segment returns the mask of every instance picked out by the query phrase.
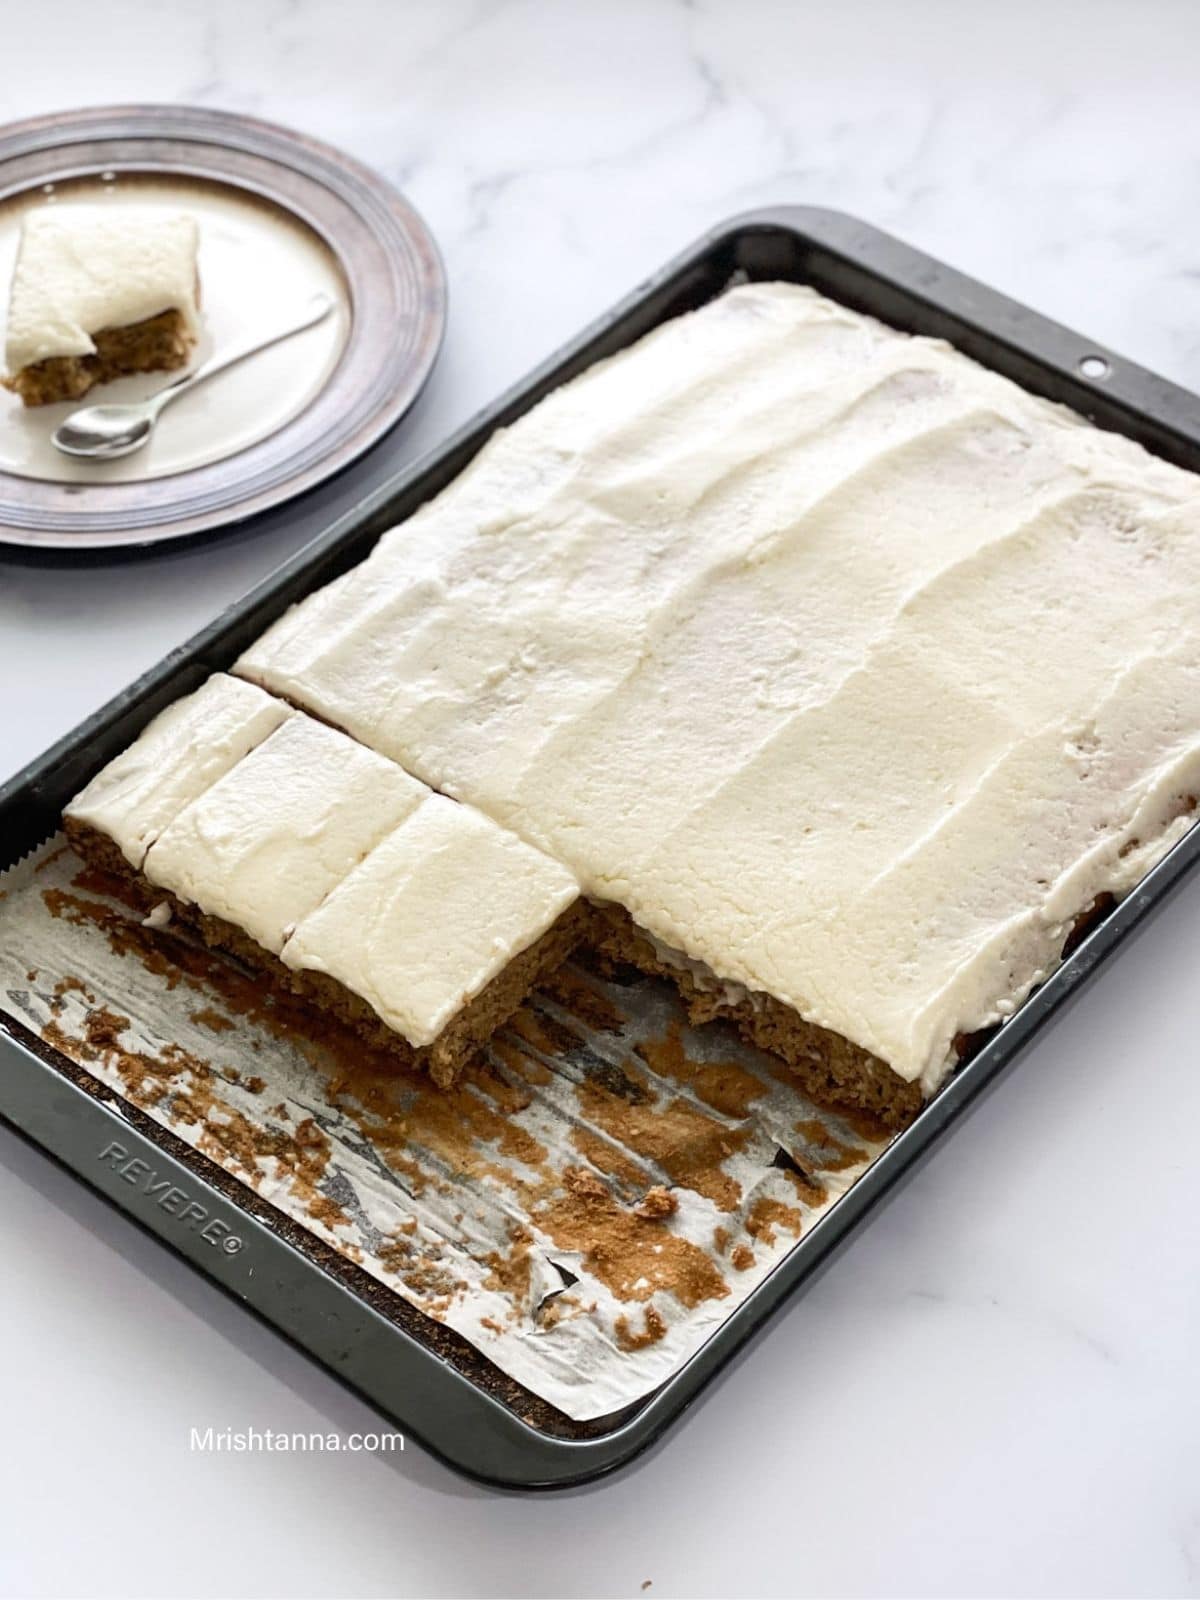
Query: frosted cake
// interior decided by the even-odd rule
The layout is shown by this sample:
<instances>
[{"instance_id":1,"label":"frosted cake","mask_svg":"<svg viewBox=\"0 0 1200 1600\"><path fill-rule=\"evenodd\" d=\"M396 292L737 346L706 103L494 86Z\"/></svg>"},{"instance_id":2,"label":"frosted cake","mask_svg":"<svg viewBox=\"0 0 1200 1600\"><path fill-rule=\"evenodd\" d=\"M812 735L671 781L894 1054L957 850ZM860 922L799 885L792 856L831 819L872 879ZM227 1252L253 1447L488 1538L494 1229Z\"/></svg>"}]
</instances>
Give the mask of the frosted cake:
<instances>
[{"instance_id":1,"label":"frosted cake","mask_svg":"<svg viewBox=\"0 0 1200 1600\"><path fill-rule=\"evenodd\" d=\"M610 955L673 978L696 1017L723 1016L787 1062L813 1098L901 1126L941 1083L976 1033L1006 1018L1055 966L1082 916L1129 889L1190 827L1200 780L1200 480L992 374L940 342L904 335L795 285L739 287L568 383L491 441L455 483L380 540L370 557L282 617L235 665L241 678L324 721L564 868L595 908L588 937Z\"/></svg>"},{"instance_id":2,"label":"frosted cake","mask_svg":"<svg viewBox=\"0 0 1200 1600\"><path fill-rule=\"evenodd\" d=\"M438 1083L449 1084L481 1042L515 1010L534 983L569 954L585 926L577 885L568 871L471 808L450 801L344 735L228 676L218 675L162 715L69 806L64 823L75 847L102 870L124 876L157 926L176 919L260 970L268 980L335 1013L370 1040L429 1070Z\"/></svg>"},{"instance_id":3,"label":"frosted cake","mask_svg":"<svg viewBox=\"0 0 1200 1600\"><path fill-rule=\"evenodd\" d=\"M77 399L99 384L130 373L177 369L186 363L198 336L197 223L188 215L146 205L43 205L24 216L8 308L5 384L29 406Z\"/></svg>"}]
</instances>

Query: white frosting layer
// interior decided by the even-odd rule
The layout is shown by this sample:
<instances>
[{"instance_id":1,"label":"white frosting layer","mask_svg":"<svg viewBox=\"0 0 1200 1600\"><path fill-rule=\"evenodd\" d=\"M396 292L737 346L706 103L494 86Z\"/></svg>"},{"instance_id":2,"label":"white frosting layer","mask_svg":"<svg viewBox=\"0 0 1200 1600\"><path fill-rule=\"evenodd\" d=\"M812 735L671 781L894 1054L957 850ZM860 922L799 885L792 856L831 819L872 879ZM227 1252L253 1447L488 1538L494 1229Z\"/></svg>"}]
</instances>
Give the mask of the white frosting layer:
<instances>
[{"instance_id":1,"label":"white frosting layer","mask_svg":"<svg viewBox=\"0 0 1200 1600\"><path fill-rule=\"evenodd\" d=\"M168 825L189 805L294 713L288 707L248 683L224 674L216 674L194 693L170 705L149 724L134 743L108 764L66 808L66 815L111 837L134 867L141 869L148 849Z\"/></svg>"},{"instance_id":2,"label":"white frosting layer","mask_svg":"<svg viewBox=\"0 0 1200 1600\"><path fill-rule=\"evenodd\" d=\"M386 834L419 805L429 790L394 764L323 724L295 714L174 819L147 854L143 868L148 880L246 931L262 946L277 955L296 922L319 905L322 899Z\"/></svg>"},{"instance_id":3,"label":"white frosting layer","mask_svg":"<svg viewBox=\"0 0 1200 1600\"><path fill-rule=\"evenodd\" d=\"M672 323L555 393L489 444L454 485L383 539L368 560L290 612L247 652L236 670L320 712L441 789L473 803L571 867L587 892L622 902L649 932L722 978L777 997L932 1089L948 1069L954 1036L1006 1015L1055 962L1070 918L1103 891L1124 892L1186 829L1200 735L1200 481L988 372L939 342L905 336L794 285L750 285Z\"/></svg>"},{"instance_id":4,"label":"white frosting layer","mask_svg":"<svg viewBox=\"0 0 1200 1600\"><path fill-rule=\"evenodd\" d=\"M459 1010L544 932L578 896L578 885L569 871L471 807L437 795L390 760L240 680L217 674L194 694L168 708L72 802L66 813L110 835L151 883L236 926L292 966L330 973L370 1003L383 1020L417 1046L430 1044ZM146 920L163 926L165 905Z\"/></svg>"},{"instance_id":5,"label":"white frosting layer","mask_svg":"<svg viewBox=\"0 0 1200 1600\"><path fill-rule=\"evenodd\" d=\"M92 354L96 348L92 335L101 330L132 325L172 308L181 312L193 334L198 326L197 287L198 228L192 217L149 205L111 205L43 206L24 216L9 303L5 357L9 375L44 359Z\"/></svg>"},{"instance_id":6,"label":"white frosting layer","mask_svg":"<svg viewBox=\"0 0 1200 1600\"><path fill-rule=\"evenodd\" d=\"M301 920L282 951L283 961L294 968L330 974L367 1001L383 1021L418 1047L433 1042L451 1019L521 952L537 940L578 896L578 885L567 870L470 808L432 793L405 822L388 835L313 913Z\"/></svg>"}]
</instances>

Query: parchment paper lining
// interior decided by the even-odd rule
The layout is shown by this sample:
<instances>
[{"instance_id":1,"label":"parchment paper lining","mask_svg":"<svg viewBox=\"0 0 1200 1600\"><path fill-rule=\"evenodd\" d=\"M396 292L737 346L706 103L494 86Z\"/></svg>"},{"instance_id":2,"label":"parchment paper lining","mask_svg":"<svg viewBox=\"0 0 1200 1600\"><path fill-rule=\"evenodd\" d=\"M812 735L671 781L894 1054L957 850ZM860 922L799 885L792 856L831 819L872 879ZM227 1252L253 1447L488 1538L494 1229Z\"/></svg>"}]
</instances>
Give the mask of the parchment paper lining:
<instances>
[{"instance_id":1,"label":"parchment paper lining","mask_svg":"<svg viewBox=\"0 0 1200 1600\"><path fill-rule=\"evenodd\" d=\"M0 1007L428 1317L461 1334L503 1372L576 1421L603 1417L643 1397L671 1375L869 1165L885 1143L805 1100L783 1067L719 1027L689 1028L673 989L659 981L572 963L535 995L497 1038L487 1058L448 1094L372 1052L349 1032L276 996L232 962L170 932L146 929L112 882L85 868L58 838L0 878Z\"/></svg>"}]
</instances>

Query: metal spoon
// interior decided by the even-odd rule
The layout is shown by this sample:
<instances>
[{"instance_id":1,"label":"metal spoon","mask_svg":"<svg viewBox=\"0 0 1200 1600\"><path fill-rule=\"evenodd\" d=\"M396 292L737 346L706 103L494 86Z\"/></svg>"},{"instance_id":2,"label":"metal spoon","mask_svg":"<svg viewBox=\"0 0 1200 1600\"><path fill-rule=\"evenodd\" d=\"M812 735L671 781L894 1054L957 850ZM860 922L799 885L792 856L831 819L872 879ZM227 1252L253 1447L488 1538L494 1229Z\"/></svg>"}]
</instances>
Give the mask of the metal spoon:
<instances>
[{"instance_id":1,"label":"metal spoon","mask_svg":"<svg viewBox=\"0 0 1200 1600\"><path fill-rule=\"evenodd\" d=\"M123 404L101 404L79 408L66 418L51 437L55 446L69 456L92 459L113 459L133 453L147 442L164 407L187 391L234 364L323 320L335 306L328 294L315 294L302 314L274 332L216 354L191 372L186 373L143 401Z\"/></svg>"}]
</instances>

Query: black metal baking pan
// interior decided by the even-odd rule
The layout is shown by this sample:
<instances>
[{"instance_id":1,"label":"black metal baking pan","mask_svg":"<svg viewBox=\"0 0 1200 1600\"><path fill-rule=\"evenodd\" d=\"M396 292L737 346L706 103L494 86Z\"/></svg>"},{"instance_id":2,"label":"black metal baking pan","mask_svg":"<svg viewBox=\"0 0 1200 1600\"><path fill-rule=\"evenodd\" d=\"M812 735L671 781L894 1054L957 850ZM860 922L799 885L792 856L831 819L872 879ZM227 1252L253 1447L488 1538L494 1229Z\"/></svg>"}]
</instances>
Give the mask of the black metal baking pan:
<instances>
[{"instance_id":1,"label":"black metal baking pan","mask_svg":"<svg viewBox=\"0 0 1200 1600\"><path fill-rule=\"evenodd\" d=\"M779 1305L802 1285L1099 966L1180 883L1200 855L1198 828L1084 938L1059 971L980 1047L911 1125L674 1377L645 1401L599 1424L573 1424L501 1378L483 1357L461 1345L228 1177L16 1025L0 1017L0 1115L308 1352L416 1439L457 1469L498 1486L532 1488L578 1483L623 1465L660 1436ZM248 595L0 789L0 867L10 865L56 830L63 804L162 707L232 661L285 608L362 558L382 530L403 519L458 474L491 435L560 383L669 318L718 294L735 275L804 282L900 328L944 337L986 365L1189 468L1200 471L1200 400L851 217L827 211L782 207L737 218L703 238L436 451L368 497ZM182 1215L164 1212L121 1176L131 1158L144 1160L191 1197ZM217 1229L197 1227L197 1217L222 1223Z\"/></svg>"}]
</instances>

